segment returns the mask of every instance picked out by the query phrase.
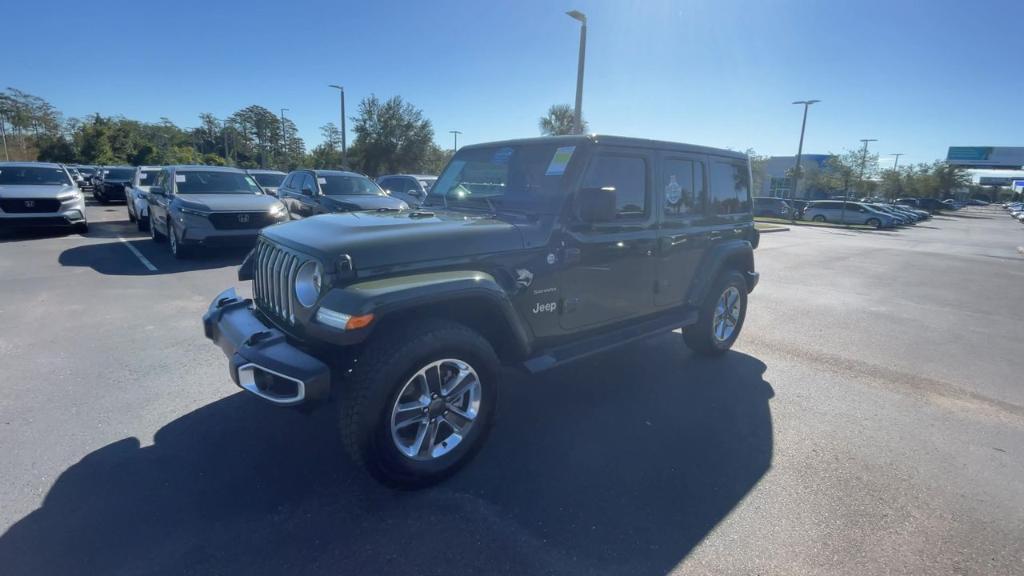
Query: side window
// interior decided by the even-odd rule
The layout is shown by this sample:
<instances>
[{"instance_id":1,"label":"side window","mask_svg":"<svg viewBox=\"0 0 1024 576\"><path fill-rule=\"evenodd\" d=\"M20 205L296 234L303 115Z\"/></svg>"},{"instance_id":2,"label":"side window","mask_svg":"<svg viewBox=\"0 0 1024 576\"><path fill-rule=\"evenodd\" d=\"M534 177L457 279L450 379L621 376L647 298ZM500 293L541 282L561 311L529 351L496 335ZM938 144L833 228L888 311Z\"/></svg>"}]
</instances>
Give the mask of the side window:
<instances>
[{"instance_id":1,"label":"side window","mask_svg":"<svg viewBox=\"0 0 1024 576\"><path fill-rule=\"evenodd\" d=\"M661 188L664 198L664 215L671 217L678 217L702 212L706 195L704 180L704 163L699 161L678 159L667 159L663 166Z\"/></svg>"},{"instance_id":2,"label":"side window","mask_svg":"<svg viewBox=\"0 0 1024 576\"><path fill-rule=\"evenodd\" d=\"M279 189L290 189L292 186L292 182L294 178L295 174L290 172L282 182Z\"/></svg>"},{"instance_id":3,"label":"side window","mask_svg":"<svg viewBox=\"0 0 1024 576\"><path fill-rule=\"evenodd\" d=\"M711 212L716 215L738 214L750 211L749 180L747 169L740 163L717 161L713 161L711 171Z\"/></svg>"},{"instance_id":4,"label":"side window","mask_svg":"<svg viewBox=\"0 0 1024 576\"><path fill-rule=\"evenodd\" d=\"M582 185L586 188L614 188L616 192L616 216L618 220L641 219L647 212L646 162L643 158L605 155L595 157L589 166Z\"/></svg>"},{"instance_id":5,"label":"side window","mask_svg":"<svg viewBox=\"0 0 1024 576\"><path fill-rule=\"evenodd\" d=\"M315 191L315 188L313 180L309 173L302 173L301 177L299 177L299 181L298 192L303 195L308 196L312 195L310 191Z\"/></svg>"},{"instance_id":6,"label":"side window","mask_svg":"<svg viewBox=\"0 0 1024 576\"><path fill-rule=\"evenodd\" d=\"M379 184L382 188L390 192L399 192L396 187L395 183L395 179L389 177L381 180Z\"/></svg>"},{"instance_id":7,"label":"side window","mask_svg":"<svg viewBox=\"0 0 1024 576\"><path fill-rule=\"evenodd\" d=\"M400 182L400 192L406 193L412 190L419 191L420 189L415 179L411 178L402 178Z\"/></svg>"}]
</instances>

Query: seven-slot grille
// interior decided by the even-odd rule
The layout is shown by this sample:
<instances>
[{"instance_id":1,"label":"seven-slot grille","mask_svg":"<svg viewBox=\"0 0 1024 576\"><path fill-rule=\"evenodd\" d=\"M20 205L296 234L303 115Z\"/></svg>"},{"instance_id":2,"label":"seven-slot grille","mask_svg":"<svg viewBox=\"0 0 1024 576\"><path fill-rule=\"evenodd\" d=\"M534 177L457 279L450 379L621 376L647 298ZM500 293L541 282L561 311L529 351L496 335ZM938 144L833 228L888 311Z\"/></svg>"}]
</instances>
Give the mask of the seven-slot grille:
<instances>
[{"instance_id":1,"label":"seven-slot grille","mask_svg":"<svg viewBox=\"0 0 1024 576\"><path fill-rule=\"evenodd\" d=\"M306 257L288 251L261 238L255 249L253 275L253 292L255 301L260 310L293 324L295 320L294 312L296 305L292 297L292 292L296 275L300 267L307 261Z\"/></svg>"},{"instance_id":2,"label":"seven-slot grille","mask_svg":"<svg viewBox=\"0 0 1024 576\"><path fill-rule=\"evenodd\" d=\"M55 212L59 210L62 201L55 199L27 199L10 198L6 199L0 199L0 209L8 213L36 213Z\"/></svg>"}]
</instances>

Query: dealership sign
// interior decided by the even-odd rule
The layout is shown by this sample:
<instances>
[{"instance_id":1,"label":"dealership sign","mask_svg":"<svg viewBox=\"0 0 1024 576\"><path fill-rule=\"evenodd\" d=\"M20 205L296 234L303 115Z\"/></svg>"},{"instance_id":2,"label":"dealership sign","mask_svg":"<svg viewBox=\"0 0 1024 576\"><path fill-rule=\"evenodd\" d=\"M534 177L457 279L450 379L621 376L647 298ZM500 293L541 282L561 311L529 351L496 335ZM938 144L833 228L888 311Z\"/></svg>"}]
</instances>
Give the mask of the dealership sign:
<instances>
[{"instance_id":1,"label":"dealership sign","mask_svg":"<svg viewBox=\"0 0 1024 576\"><path fill-rule=\"evenodd\" d=\"M1014 177L991 177L981 176L978 183L983 186L992 186L1009 187L1013 185L1015 181ZM1021 180L1015 180L1018 182Z\"/></svg>"},{"instance_id":2,"label":"dealership sign","mask_svg":"<svg viewBox=\"0 0 1024 576\"><path fill-rule=\"evenodd\" d=\"M1024 147L949 147L947 157L948 164L970 168L1011 169L1024 169Z\"/></svg>"}]
</instances>

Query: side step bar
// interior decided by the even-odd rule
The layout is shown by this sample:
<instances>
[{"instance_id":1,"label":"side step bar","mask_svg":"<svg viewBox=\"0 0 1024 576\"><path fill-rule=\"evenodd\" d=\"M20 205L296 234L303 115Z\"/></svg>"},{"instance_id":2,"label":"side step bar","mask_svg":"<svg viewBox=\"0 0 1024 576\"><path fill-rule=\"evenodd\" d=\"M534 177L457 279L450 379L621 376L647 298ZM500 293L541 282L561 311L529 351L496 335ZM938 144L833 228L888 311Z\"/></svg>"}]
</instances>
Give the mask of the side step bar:
<instances>
[{"instance_id":1,"label":"side step bar","mask_svg":"<svg viewBox=\"0 0 1024 576\"><path fill-rule=\"evenodd\" d=\"M523 365L528 372L535 374L555 367L618 347L626 343L647 338L696 323L698 315L695 308L689 307L673 314L632 324L618 330L604 333L547 350L542 354L526 360Z\"/></svg>"}]
</instances>

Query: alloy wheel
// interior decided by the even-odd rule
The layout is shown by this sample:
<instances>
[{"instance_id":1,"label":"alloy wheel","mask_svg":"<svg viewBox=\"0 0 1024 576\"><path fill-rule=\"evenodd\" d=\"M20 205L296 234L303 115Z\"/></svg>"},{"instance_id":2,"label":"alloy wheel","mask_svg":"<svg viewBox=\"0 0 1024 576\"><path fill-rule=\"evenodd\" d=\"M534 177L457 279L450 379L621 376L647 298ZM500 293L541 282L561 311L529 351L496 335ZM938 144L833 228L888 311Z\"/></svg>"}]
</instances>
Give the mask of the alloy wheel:
<instances>
[{"instance_id":1,"label":"alloy wheel","mask_svg":"<svg viewBox=\"0 0 1024 576\"><path fill-rule=\"evenodd\" d=\"M473 427L481 408L482 388L478 374L468 363L457 359L444 359L430 363L419 370L408 380L399 393L392 407L390 422L391 436L395 446L406 457L420 461L430 461L448 454L465 439Z\"/></svg>"},{"instance_id":2,"label":"alloy wheel","mask_svg":"<svg viewBox=\"0 0 1024 576\"><path fill-rule=\"evenodd\" d=\"M718 343L726 342L731 338L739 322L741 311L741 300L739 290L734 286L728 286L716 303L712 324L713 336Z\"/></svg>"}]
</instances>

